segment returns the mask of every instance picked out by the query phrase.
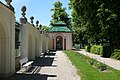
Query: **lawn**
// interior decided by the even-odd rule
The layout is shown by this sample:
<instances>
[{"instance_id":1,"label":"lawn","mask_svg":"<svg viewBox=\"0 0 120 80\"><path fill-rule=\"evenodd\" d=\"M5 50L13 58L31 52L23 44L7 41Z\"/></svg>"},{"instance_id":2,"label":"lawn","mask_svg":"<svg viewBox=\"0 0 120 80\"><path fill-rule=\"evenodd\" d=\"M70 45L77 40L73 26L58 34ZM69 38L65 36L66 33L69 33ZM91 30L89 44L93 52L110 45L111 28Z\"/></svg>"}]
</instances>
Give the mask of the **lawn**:
<instances>
[{"instance_id":1,"label":"lawn","mask_svg":"<svg viewBox=\"0 0 120 80\"><path fill-rule=\"evenodd\" d=\"M78 53L73 51L64 51L65 53L65 55L66 53L72 63L77 69L77 71L81 78L81 80L120 80L120 71L118 70L112 69L114 68L109 67L110 72L103 72L94 67L84 60L83 59L81 56L82 55ZM84 55L83 57L85 57Z\"/></svg>"}]
</instances>

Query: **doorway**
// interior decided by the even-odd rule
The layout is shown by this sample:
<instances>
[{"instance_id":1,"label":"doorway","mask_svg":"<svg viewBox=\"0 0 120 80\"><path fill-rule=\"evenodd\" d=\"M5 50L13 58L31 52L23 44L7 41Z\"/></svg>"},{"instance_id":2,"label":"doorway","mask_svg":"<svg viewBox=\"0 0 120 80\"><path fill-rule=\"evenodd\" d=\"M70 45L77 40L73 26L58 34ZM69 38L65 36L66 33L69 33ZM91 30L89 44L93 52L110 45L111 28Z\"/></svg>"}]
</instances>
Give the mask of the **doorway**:
<instances>
[{"instance_id":1,"label":"doorway","mask_svg":"<svg viewBox=\"0 0 120 80\"><path fill-rule=\"evenodd\" d=\"M57 36L56 39L56 50L63 50L63 37L61 36Z\"/></svg>"}]
</instances>

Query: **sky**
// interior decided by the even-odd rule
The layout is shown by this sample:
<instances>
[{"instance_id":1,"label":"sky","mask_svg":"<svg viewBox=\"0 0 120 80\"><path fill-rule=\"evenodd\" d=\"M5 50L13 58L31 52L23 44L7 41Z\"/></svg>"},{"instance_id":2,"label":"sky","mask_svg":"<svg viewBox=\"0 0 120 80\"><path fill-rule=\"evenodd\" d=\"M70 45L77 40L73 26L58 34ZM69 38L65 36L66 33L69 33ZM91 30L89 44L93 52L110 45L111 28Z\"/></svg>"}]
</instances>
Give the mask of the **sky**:
<instances>
[{"instance_id":1,"label":"sky","mask_svg":"<svg viewBox=\"0 0 120 80\"><path fill-rule=\"evenodd\" d=\"M29 23L30 21L30 17L33 16L34 16L34 24L37 20L41 23L40 24L44 25L49 26L51 18L52 12L49 11L55 6L53 6L54 2L59 1L63 3L63 7L66 7L67 9L66 11L70 16L71 10L68 9L68 7L69 0L12 0L12 4L11 2L12 5L15 9L16 22L17 20L18 22L21 16L21 8L22 6L26 6L27 10L26 13L26 17L28 20ZM0 0L2 2L6 4L5 1L6 0Z\"/></svg>"}]
</instances>

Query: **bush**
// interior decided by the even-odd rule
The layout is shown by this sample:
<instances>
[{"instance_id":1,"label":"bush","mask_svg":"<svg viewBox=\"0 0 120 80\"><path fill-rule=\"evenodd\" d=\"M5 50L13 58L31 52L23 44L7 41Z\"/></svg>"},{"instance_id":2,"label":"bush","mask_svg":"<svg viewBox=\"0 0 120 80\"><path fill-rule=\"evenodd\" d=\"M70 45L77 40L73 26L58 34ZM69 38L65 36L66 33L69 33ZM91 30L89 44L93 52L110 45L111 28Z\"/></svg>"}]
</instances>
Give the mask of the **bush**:
<instances>
[{"instance_id":1,"label":"bush","mask_svg":"<svg viewBox=\"0 0 120 80\"><path fill-rule=\"evenodd\" d=\"M103 53L103 46L98 45L97 47L98 51L98 54L102 55Z\"/></svg>"},{"instance_id":2,"label":"bush","mask_svg":"<svg viewBox=\"0 0 120 80\"><path fill-rule=\"evenodd\" d=\"M96 45L93 45L90 50L91 53L97 54L97 52Z\"/></svg>"},{"instance_id":3,"label":"bush","mask_svg":"<svg viewBox=\"0 0 120 80\"><path fill-rule=\"evenodd\" d=\"M90 48L92 47L89 46L85 46L85 50L86 52L90 52Z\"/></svg>"},{"instance_id":4,"label":"bush","mask_svg":"<svg viewBox=\"0 0 120 80\"><path fill-rule=\"evenodd\" d=\"M103 53L103 46L97 45L93 45L90 50L90 52L95 54L102 55Z\"/></svg>"},{"instance_id":5,"label":"bush","mask_svg":"<svg viewBox=\"0 0 120 80\"><path fill-rule=\"evenodd\" d=\"M112 54L111 57L112 58L119 60L120 60L120 49L115 49Z\"/></svg>"}]
</instances>

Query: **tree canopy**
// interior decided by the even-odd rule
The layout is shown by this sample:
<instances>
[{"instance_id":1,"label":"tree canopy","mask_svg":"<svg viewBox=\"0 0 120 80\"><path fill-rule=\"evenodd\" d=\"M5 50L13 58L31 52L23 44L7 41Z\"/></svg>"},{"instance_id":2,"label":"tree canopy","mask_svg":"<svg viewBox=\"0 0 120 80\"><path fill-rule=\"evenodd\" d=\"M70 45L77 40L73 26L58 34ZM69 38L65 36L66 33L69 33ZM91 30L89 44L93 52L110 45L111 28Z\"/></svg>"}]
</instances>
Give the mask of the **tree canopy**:
<instances>
[{"instance_id":1,"label":"tree canopy","mask_svg":"<svg viewBox=\"0 0 120 80\"><path fill-rule=\"evenodd\" d=\"M119 46L120 44L120 1L118 0L70 0L70 7L72 10L72 24L74 27L76 31L78 35L79 33L78 38L78 39L85 41L87 40L88 43L94 42L98 43L99 42L106 42L110 43L111 46ZM79 36L82 35L82 38L81 37L81 36Z\"/></svg>"},{"instance_id":2,"label":"tree canopy","mask_svg":"<svg viewBox=\"0 0 120 80\"><path fill-rule=\"evenodd\" d=\"M50 12L53 12L52 17L51 15L52 19L50 22L51 22L51 25L58 21L64 21L67 25L69 29L71 26L71 21L67 12L65 10L67 9L64 7L62 7L62 3L59 1L58 1L54 3L54 8L50 10L52 11Z\"/></svg>"}]
</instances>

